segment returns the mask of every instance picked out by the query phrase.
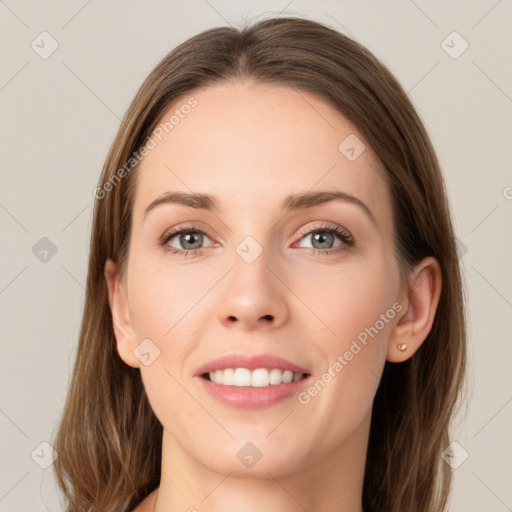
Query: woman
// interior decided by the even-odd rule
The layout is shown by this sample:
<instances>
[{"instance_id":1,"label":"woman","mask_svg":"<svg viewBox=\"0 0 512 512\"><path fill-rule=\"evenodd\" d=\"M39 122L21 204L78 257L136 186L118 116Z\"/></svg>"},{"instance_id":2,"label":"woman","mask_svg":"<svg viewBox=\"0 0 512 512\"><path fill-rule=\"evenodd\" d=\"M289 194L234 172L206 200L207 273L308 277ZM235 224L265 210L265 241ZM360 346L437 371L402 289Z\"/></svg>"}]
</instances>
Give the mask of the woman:
<instances>
[{"instance_id":1,"label":"woman","mask_svg":"<svg viewBox=\"0 0 512 512\"><path fill-rule=\"evenodd\" d=\"M267 19L241 29L214 28L193 37L168 54L149 75L129 107L106 161L96 194L85 307L75 367L62 421L55 441L57 477L71 511L232 511L236 510L422 512L446 511L452 475L441 455L450 443L449 428L463 386L466 362L464 296L449 208L439 165L427 133L405 93L386 67L361 45L320 23L292 17Z\"/></svg>"}]
</instances>

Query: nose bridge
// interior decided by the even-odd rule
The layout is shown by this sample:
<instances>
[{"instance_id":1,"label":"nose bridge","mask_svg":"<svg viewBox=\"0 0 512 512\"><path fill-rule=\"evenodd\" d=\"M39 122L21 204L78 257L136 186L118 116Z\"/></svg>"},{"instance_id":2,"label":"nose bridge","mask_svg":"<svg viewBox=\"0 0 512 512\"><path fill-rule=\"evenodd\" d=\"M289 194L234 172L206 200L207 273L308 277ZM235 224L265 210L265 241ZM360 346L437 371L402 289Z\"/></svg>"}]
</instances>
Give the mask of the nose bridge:
<instances>
[{"instance_id":1,"label":"nose bridge","mask_svg":"<svg viewBox=\"0 0 512 512\"><path fill-rule=\"evenodd\" d=\"M283 292L282 285L271 270L273 257L271 252L266 246L266 242L260 243L253 235L248 235L235 246L235 251L232 262L232 269L228 276L220 304L219 313L221 322L237 320L247 327L252 327L261 319L272 320L273 324L278 324L285 320L287 313L287 307Z\"/></svg>"},{"instance_id":2,"label":"nose bridge","mask_svg":"<svg viewBox=\"0 0 512 512\"><path fill-rule=\"evenodd\" d=\"M235 246L235 253L233 259L233 268L231 278L231 287L239 286L243 287L251 287L253 290L245 289L248 295L253 292L262 293L268 293L267 287L274 288L274 283L271 282L272 274L269 269L271 265L272 257L271 252L268 248L268 244L264 242L259 242L250 234Z\"/></svg>"},{"instance_id":3,"label":"nose bridge","mask_svg":"<svg viewBox=\"0 0 512 512\"><path fill-rule=\"evenodd\" d=\"M238 223L232 227L233 246L234 250L232 279L240 279L244 282L251 283L262 288L259 292L280 294L282 285L273 272L279 273L279 265L280 253L278 244L274 238L278 222L269 210L253 204L248 204L244 206L240 206Z\"/></svg>"},{"instance_id":4,"label":"nose bridge","mask_svg":"<svg viewBox=\"0 0 512 512\"><path fill-rule=\"evenodd\" d=\"M250 274L256 269L259 271L268 270L266 266L272 258L270 249L272 234L270 230L272 219L261 205L254 202L254 195L252 200L245 203L237 203L236 207L228 212L236 221L230 222L230 245L234 251L233 259L234 271L244 273L244 267ZM255 196L262 197L261 193Z\"/></svg>"}]
</instances>

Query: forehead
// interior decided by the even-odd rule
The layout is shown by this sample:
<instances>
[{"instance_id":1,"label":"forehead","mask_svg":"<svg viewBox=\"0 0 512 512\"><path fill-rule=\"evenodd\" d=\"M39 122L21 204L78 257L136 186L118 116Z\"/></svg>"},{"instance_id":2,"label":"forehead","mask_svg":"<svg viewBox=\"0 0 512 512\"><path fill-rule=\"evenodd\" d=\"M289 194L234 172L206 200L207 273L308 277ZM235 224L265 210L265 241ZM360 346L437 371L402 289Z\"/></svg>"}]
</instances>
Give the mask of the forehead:
<instances>
[{"instance_id":1,"label":"forehead","mask_svg":"<svg viewBox=\"0 0 512 512\"><path fill-rule=\"evenodd\" d=\"M352 124L331 105L316 95L284 85L228 82L193 91L175 101L161 119L152 137L154 147L146 155L138 168L134 209L139 212L160 194L169 191L202 192L217 196L222 210L252 208L281 204L283 197L292 193L314 190L340 190L361 199L380 217L389 215L390 202L382 164Z\"/></svg>"}]
</instances>

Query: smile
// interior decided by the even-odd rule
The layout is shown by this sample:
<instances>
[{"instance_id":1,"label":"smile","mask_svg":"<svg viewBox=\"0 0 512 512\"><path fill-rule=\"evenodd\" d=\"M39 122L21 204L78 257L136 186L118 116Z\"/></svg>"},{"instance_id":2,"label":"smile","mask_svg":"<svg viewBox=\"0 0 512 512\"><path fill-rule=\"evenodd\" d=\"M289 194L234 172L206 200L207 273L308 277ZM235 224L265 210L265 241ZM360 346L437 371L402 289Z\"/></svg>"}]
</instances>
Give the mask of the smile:
<instances>
[{"instance_id":1,"label":"smile","mask_svg":"<svg viewBox=\"0 0 512 512\"><path fill-rule=\"evenodd\" d=\"M252 370L240 367L241 368L232 368L220 369L203 374L202 377L207 379L214 383L229 386L252 387L264 387L286 383L296 382L304 377L304 373L295 372L288 370L283 370L276 368L269 369L265 368L259 368Z\"/></svg>"}]
</instances>

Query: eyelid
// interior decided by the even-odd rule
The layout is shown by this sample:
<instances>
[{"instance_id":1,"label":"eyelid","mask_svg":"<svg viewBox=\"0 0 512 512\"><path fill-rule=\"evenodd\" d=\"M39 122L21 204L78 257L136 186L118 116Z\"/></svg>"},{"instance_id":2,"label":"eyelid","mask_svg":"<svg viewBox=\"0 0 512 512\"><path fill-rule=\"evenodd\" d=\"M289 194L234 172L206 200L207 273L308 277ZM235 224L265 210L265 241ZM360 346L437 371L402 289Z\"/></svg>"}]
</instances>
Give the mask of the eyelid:
<instances>
[{"instance_id":1,"label":"eyelid","mask_svg":"<svg viewBox=\"0 0 512 512\"><path fill-rule=\"evenodd\" d=\"M331 230L341 235L345 235L348 238L352 238L351 233L345 228L337 224L326 221L317 221L317 224L304 228L300 228L299 232L302 236L306 236L316 231L319 231L323 229Z\"/></svg>"},{"instance_id":2,"label":"eyelid","mask_svg":"<svg viewBox=\"0 0 512 512\"><path fill-rule=\"evenodd\" d=\"M208 231L206 228L202 227L200 222L194 224L181 224L177 225L166 231L160 239L161 244L167 244L170 240L176 236L185 232L197 232L202 234L206 236L215 243L214 237L210 236ZM183 248L182 251L186 251ZM201 250L200 248L196 250Z\"/></svg>"},{"instance_id":3,"label":"eyelid","mask_svg":"<svg viewBox=\"0 0 512 512\"><path fill-rule=\"evenodd\" d=\"M303 238L310 236L314 233L323 231L332 233L336 237L341 240L341 244L335 247L327 249L305 248L306 249L310 249L315 254L318 252L327 255L341 252L355 245L355 240L350 231L340 225L324 221L318 221L318 224L305 228L301 228L299 231L301 235L294 245L300 243Z\"/></svg>"}]
</instances>

